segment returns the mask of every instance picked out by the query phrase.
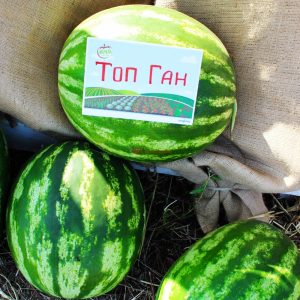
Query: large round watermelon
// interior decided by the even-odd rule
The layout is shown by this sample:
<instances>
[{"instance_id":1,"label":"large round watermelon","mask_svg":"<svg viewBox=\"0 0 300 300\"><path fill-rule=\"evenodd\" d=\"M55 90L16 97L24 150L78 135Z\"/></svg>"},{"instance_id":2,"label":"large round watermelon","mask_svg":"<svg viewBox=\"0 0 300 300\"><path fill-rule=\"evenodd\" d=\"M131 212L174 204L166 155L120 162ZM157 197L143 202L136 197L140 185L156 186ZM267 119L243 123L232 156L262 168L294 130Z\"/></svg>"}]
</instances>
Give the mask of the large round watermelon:
<instances>
[{"instance_id":1,"label":"large round watermelon","mask_svg":"<svg viewBox=\"0 0 300 300\"><path fill-rule=\"evenodd\" d=\"M58 297L79 299L93 297L104 293L112 289L121 281L132 266L141 248L144 234L145 218L144 198L139 179L131 168L124 162L92 149L86 144L68 142L58 146L51 145L31 160L22 173L16 184L7 213L7 228L8 240L12 255L18 267L27 280L34 286L45 293Z\"/></svg>"},{"instance_id":2,"label":"large round watermelon","mask_svg":"<svg viewBox=\"0 0 300 300\"><path fill-rule=\"evenodd\" d=\"M157 300L200 300L204 299L233 300L246 300L255 299L259 300L284 299L296 300L300 299L300 257L297 248L290 239L281 232L268 224L252 220L234 223L223 227L209 234L189 249L171 268L164 278L157 295Z\"/></svg>"},{"instance_id":3,"label":"large round watermelon","mask_svg":"<svg viewBox=\"0 0 300 300\"><path fill-rule=\"evenodd\" d=\"M4 135L1 129L0 130L0 235L2 231L2 229L3 221L5 217L4 209L5 205L5 191L7 190L8 178L8 152L6 140Z\"/></svg>"},{"instance_id":4,"label":"large round watermelon","mask_svg":"<svg viewBox=\"0 0 300 300\"><path fill-rule=\"evenodd\" d=\"M214 33L193 18L174 10L144 5L130 5L117 7L103 11L92 16L80 24L71 34L65 43L59 60L58 84L60 97L63 108L74 127L90 141L101 148L113 154L131 160L146 162L170 161L189 156L198 152L213 142L224 130L234 115L235 107L235 77L232 62L224 46ZM116 40L140 42L190 48L200 49L204 51L193 125L182 125L157 122L89 116L82 114L83 90L87 37L104 38Z\"/></svg>"}]
</instances>

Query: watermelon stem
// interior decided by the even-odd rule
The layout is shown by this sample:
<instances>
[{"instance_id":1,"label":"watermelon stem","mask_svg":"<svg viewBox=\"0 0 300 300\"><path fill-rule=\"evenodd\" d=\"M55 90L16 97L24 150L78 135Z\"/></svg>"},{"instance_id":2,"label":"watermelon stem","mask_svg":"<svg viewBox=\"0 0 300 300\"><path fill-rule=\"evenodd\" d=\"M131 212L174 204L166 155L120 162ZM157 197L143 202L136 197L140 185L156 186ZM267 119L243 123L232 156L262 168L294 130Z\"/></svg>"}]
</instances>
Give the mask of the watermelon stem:
<instances>
[{"instance_id":1,"label":"watermelon stem","mask_svg":"<svg viewBox=\"0 0 300 300\"><path fill-rule=\"evenodd\" d=\"M196 195L198 198L198 195L200 195L199 198L203 198L202 197L206 189L208 189L208 184L210 180L215 181L217 181L221 179L219 176L213 173L209 170L208 172L208 176L206 180L197 188L191 191L190 194L192 195Z\"/></svg>"}]
</instances>

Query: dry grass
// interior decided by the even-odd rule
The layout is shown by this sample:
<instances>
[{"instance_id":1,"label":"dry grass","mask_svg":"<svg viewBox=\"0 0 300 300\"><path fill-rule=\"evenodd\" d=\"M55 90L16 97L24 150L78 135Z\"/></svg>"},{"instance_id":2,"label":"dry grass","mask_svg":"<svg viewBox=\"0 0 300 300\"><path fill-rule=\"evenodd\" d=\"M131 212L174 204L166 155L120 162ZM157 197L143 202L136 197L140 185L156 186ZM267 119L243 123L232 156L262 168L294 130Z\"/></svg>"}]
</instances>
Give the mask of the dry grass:
<instances>
[{"instance_id":1,"label":"dry grass","mask_svg":"<svg viewBox=\"0 0 300 300\"><path fill-rule=\"evenodd\" d=\"M284 195L284 196L269 194L265 196L265 202L269 209L271 218L271 223L280 229L288 236L293 240L300 250L300 197Z\"/></svg>"},{"instance_id":2,"label":"dry grass","mask_svg":"<svg viewBox=\"0 0 300 300\"><path fill-rule=\"evenodd\" d=\"M189 193L193 187L191 183L179 177L139 172L145 192L148 215L148 223L146 237L141 255L124 281L107 295L92 299L115 300L139 299L144 300L153 299L159 284L166 272L172 264L186 249L203 235L197 223L193 210L193 200ZM35 300L44 299L54 299L41 294L30 286L16 268L12 260L5 239L0 246L0 295L1 299ZM300 203L300 198L295 197L281 198L277 195L265 195L265 201L270 211L272 223L283 230L300 248L300 219L299 215Z\"/></svg>"}]
</instances>

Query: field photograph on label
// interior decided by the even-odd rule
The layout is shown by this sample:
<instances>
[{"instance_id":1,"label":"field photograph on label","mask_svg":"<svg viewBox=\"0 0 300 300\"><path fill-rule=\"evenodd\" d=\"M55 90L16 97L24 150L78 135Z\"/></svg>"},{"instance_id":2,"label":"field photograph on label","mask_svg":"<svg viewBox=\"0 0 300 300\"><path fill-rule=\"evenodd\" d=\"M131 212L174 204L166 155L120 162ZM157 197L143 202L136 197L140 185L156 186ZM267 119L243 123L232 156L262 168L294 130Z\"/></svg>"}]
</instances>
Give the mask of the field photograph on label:
<instances>
[{"instance_id":1,"label":"field photograph on label","mask_svg":"<svg viewBox=\"0 0 300 300\"><path fill-rule=\"evenodd\" d=\"M183 118L192 118L193 110L193 100L186 97L169 94L155 93L139 94L132 91L122 90L117 91L115 90L95 87L91 87L86 89L84 107L85 108L101 110L121 111L125 113L138 113L151 114L163 116L169 116Z\"/></svg>"}]
</instances>

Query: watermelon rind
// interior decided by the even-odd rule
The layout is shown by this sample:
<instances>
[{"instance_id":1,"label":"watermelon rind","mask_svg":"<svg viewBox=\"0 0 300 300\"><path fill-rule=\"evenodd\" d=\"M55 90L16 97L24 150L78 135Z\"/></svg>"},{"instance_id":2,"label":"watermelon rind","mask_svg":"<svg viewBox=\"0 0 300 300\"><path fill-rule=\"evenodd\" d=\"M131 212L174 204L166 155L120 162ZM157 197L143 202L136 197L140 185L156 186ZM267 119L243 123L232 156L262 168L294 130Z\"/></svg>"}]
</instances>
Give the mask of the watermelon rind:
<instances>
[{"instance_id":1,"label":"watermelon rind","mask_svg":"<svg viewBox=\"0 0 300 300\"><path fill-rule=\"evenodd\" d=\"M283 233L271 225L255 220L235 222L225 226L209 234L197 242L176 261L165 276L157 293L157 300L205 300L209 299L228 300L246 300L255 299L259 300L284 299L296 300L300 299L300 256L296 245Z\"/></svg>"},{"instance_id":2,"label":"watermelon rind","mask_svg":"<svg viewBox=\"0 0 300 300\"><path fill-rule=\"evenodd\" d=\"M210 144L221 134L234 118L236 106L236 89L234 68L229 55L223 44L215 34L198 21L180 12L170 9L144 5L127 5L113 8L99 12L87 19L74 29L66 41L62 50L59 62L58 77L58 89L62 106L71 123L79 132L91 142L106 151L129 160L144 162L158 162L171 161L190 156L201 151ZM139 42L189 48L200 49L204 50L193 125L184 125L116 118L82 115L82 107L87 37L103 38L117 40Z\"/></svg>"},{"instance_id":3,"label":"watermelon rind","mask_svg":"<svg viewBox=\"0 0 300 300\"><path fill-rule=\"evenodd\" d=\"M2 234L5 217L6 197L6 193L8 189L9 178L8 174L9 170L9 166L8 149L6 139L4 134L2 130L0 128L0 235Z\"/></svg>"},{"instance_id":4,"label":"watermelon rind","mask_svg":"<svg viewBox=\"0 0 300 300\"><path fill-rule=\"evenodd\" d=\"M7 230L8 242L14 259L22 274L34 287L49 295L71 299L85 299L103 294L114 288L125 276L131 268L139 253L142 245L145 229L145 209L143 192L138 178L133 169L125 162L94 149L88 143L72 142L67 142L60 145L52 145L38 154L28 163L18 179L12 194L7 212Z\"/></svg>"}]
</instances>

